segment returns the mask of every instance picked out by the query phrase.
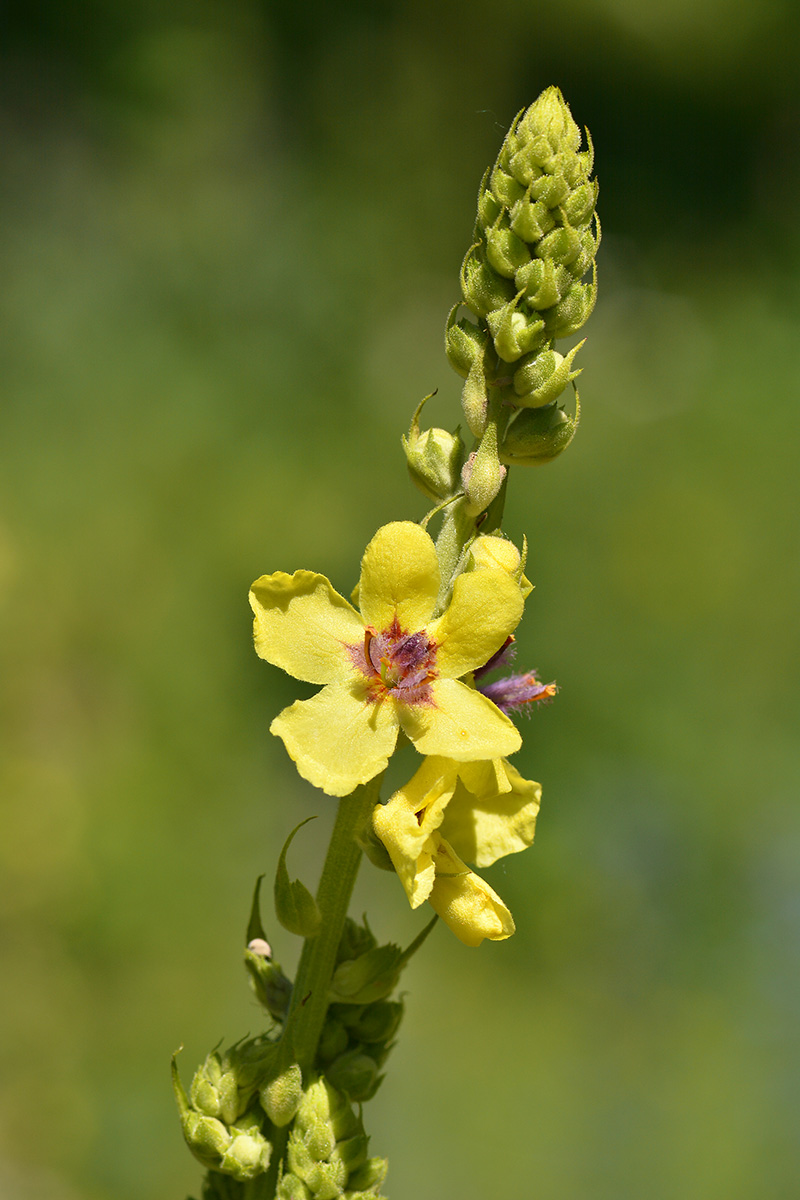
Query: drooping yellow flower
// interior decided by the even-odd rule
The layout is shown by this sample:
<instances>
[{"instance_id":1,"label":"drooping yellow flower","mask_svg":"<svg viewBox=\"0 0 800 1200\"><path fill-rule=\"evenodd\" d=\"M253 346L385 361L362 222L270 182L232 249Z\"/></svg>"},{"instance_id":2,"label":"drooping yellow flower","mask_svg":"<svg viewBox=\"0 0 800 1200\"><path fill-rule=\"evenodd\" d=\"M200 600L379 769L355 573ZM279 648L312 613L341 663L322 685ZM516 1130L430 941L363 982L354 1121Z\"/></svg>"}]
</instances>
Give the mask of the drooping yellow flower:
<instances>
[{"instance_id":1,"label":"drooping yellow flower","mask_svg":"<svg viewBox=\"0 0 800 1200\"><path fill-rule=\"evenodd\" d=\"M257 654L300 680L325 686L312 698L292 704L272 722L271 731L281 737L301 776L330 795L344 796L385 769L401 728L421 753L467 762L504 756L520 749L520 735L506 715L461 678L488 661L515 629L522 614L523 600L519 585L505 570L489 568L468 572L456 578L449 607L434 619L441 574L430 535L412 522L397 522L381 527L364 553L358 591L360 613L333 589L326 577L304 570L261 576L250 591Z\"/></svg>"},{"instance_id":2,"label":"drooping yellow flower","mask_svg":"<svg viewBox=\"0 0 800 1200\"><path fill-rule=\"evenodd\" d=\"M465 865L465 860L482 867L532 844L541 793L540 784L525 780L511 764L500 759L473 763L460 763L444 757L428 757L409 782L382 805L376 806L373 816L374 829L385 846L414 909L427 900L462 942L475 947L484 939L503 940L515 931L511 914L492 888Z\"/></svg>"}]
</instances>

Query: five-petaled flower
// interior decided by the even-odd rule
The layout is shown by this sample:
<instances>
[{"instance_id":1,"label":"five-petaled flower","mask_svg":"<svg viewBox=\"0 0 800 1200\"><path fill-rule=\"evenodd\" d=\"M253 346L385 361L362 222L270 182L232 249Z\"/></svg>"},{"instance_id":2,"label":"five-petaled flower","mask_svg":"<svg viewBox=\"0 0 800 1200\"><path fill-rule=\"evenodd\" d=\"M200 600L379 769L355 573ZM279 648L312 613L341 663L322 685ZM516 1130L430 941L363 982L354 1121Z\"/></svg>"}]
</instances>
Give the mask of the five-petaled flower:
<instances>
[{"instance_id":1,"label":"five-petaled flower","mask_svg":"<svg viewBox=\"0 0 800 1200\"><path fill-rule=\"evenodd\" d=\"M502 941L515 931L511 914L492 888L465 865L466 860L482 867L532 844L541 793L539 784L523 779L512 765L500 759L474 763L459 763L443 757L428 757L407 784L396 792L385 805L377 805L373 814L374 830L385 846L414 909L427 900L462 942L475 947L485 938Z\"/></svg>"},{"instance_id":2,"label":"five-petaled flower","mask_svg":"<svg viewBox=\"0 0 800 1200\"><path fill-rule=\"evenodd\" d=\"M305 570L261 576L250 591L257 654L300 680L325 686L314 697L290 705L272 722L271 731L281 737L301 776L330 795L345 796L386 768L401 728L422 754L444 756L462 763L503 757L520 749L521 737L510 719L462 677L486 663L515 629L523 612L521 587L507 571L489 567L457 576L448 608L434 617L441 580L435 548L430 536L413 522L395 522L380 528L363 556L358 594L361 613L335 591L324 576Z\"/></svg>"}]
</instances>

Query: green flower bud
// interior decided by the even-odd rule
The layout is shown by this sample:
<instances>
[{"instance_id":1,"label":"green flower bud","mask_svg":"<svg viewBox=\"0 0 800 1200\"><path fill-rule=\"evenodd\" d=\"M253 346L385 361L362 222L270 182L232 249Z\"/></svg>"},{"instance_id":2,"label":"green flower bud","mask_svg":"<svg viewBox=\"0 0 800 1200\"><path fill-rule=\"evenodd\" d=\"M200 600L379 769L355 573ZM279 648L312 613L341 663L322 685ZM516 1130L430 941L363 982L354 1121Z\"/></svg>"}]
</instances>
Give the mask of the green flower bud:
<instances>
[{"instance_id":1,"label":"green flower bud","mask_svg":"<svg viewBox=\"0 0 800 1200\"><path fill-rule=\"evenodd\" d=\"M574 436L578 421L578 412L574 418L570 417L554 403L542 408L522 408L510 423L501 447L501 457L508 465L536 465L551 461L567 447Z\"/></svg>"},{"instance_id":2,"label":"green flower bud","mask_svg":"<svg viewBox=\"0 0 800 1200\"><path fill-rule=\"evenodd\" d=\"M515 204L510 213L510 222L512 230L524 241L529 244L533 244L537 242L555 226L555 217L542 200L534 201L527 194Z\"/></svg>"},{"instance_id":3,"label":"green flower bud","mask_svg":"<svg viewBox=\"0 0 800 1200\"><path fill-rule=\"evenodd\" d=\"M574 283L559 303L544 313L545 327L549 335L554 338L569 336L581 328L593 310L596 299L596 282L586 284Z\"/></svg>"},{"instance_id":4,"label":"green flower bud","mask_svg":"<svg viewBox=\"0 0 800 1200\"><path fill-rule=\"evenodd\" d=\"M318 1078L309 1083L304 1092L296 1117L296 1127L302 1130L317 1122L331 1122L332 1113L339 1105L340 1099L324 1078Z\"/></svg>"},{"instance_id":5,"label":"green flower bud","mask_svg":"<svg viewBox=\"0 0 800 1200\"><path fill-rule=\"evenodd\" d=\"M530 261L530 252L524 241L512 230L509 223L500 219L497 224L486 231L486 256L489 263L499 275L512 280L517 270Z\"/></svg>"},{"instance_id":6,"label":"green flower bud","mask_svg":"<svg viewBox=\"0 0 800 1200\"><path fill-rule=\"evenodd\" d=\"M497 200L491 191L482 187L478 201L478 220L481 227L486 228L494 224L503 211L503 204Z\"/></svg>"},{"instance_id":7,"label":"green flower bud","mask_svg":"<svg viewBox=\"0 0 800 1200\"><path fill-rule=\"evenodd\" d=\"M581 235L579 231L570 226L562 226L554 229L543 238L536 247L536 256L542 259L552 259L556 264L567 265L576 258L581 248Z\"/></svg>"},{"instance_id":8,"label":"green flower bud","mask_svg":"<svg viewBox=\"0 0 800 1200\"><path fill-rule=\"evenodd\" d=\"M524 292L526 302L534 309L539 310L550 308L559 302L562 297L573 283L573 278L570 271L548 259L533 258L527 265L518 271L515 281L520 290ZM544 321L539 328L544 329Z\"/></svg>"},{"instance_id":9,"label":"green flower bud","mask_svg":"<svg viewBox=\"0 0 800 1200\"><path fill-rule=\"evenodd\" d=\"M298 1109L302 1096L302 1072L297 1062L292 1064L262 1087L259 1092L259 1099L262 1107L274 1125L282 1127L288 1124L294 1117Z\"/></svg>"},{"instance_id":10,"label":"green flower bud","mask_svg":"<svg viewBox=\"0 0 800 1200\"><path fill-rule=\"evenodd\" d=\"M468 251L462 265L461 278L462 293L466 304L478 317L484 316L514 298L514 290L510 280L500 277L487 263L482 248L477 244Z\"/></svg>"},{"instance_id":11,"label":"green flower bud","mask_svg":"<svg viewBox=\"0 0 800 1200\"><path fill-rule=\"evenodd\" d=\"M469 429L475 437L482 437L486 427L488 408L488 384L483 364L476 360L472 367L462 390L462 406Z\"/></svg>"},{"instance_id":12,"label":"green flower bud","mask_svg":"<svg viewBox=\"0 0 800 1200\"><path fill-rule=\"evenodd\" d=\"M232 1176L240 1182L249 1181L268 1170L272 1149L271 1143L265 1138L260 1129L258 1119L255 1115L242 1117L231 1129L232 1139L221 1160L218 1169Z\"/></svg>"},{"instance_id":13,"label":"green flower bud","mask_svg":"<svg viewBox=\"0 0 800 1200\"><path fill-rule=\"evenodd\" d=\"M194 1155L204 1166L214 1169L221 1169L220 1164L223 1157L233 1140L230 1132L218 1119L204 1116L191 1110L182 1120L182 1126L184 1137L189 1148Z\"/></svg>"},{"instance_id":14,"label":"green flower bud","mask_svg":"<svg viewBox=\"0 0 800 1200\"><path fill-rule=\"evenodd\" d=\"M276 1196L277 1200L311 1200L311 1193L302 1180L291 1172L286 1172L282 1177L277 1189Z\"/></svg>"},{"instance_id":15,"label":"green flower bud","mask_svg":"<svg viewBox=\"0 0 800 1200\"><path fill-rule=\"evenodd\" d=\"M358 1016L356 1021L351 1027L355 1036L365 1043L388 1043L396 1034L404 1013L403 1002L383 1000L366 1006Z\"/></svg>"},{"instance_id":16,"label":"green flower bud","mask_svg":"<svg viewBox=\"0 0 800 1200\"><path fill-rule=\"evenodd\" d=\"M218 1169L221 1158L231 1143L232 1137L225 1125L217 1118L200 1113L193 1109L179 1076L175 1054L171 1061L172 1083L180 1118L183 1135L189 1148L196 1158L206 1167Z\"/></svg>"},{"instance_id":17,"label":"green flower bud","mask_svg":"<svg viewBox=\"0 0 800 1200\"><path fill-rule=\"evenodd\" d=\"M537 313L530 313L518 307L524 294L520 291L512 301L488 315L487 323L493 338L495 350L500 358L509 363L516 361L520 356L531 351L542 344L545 325Z\"/></svg>"},{"instance_id":18,"label":"green flower bud","mask_svg":"<svg viewBox=\"0 0 800 1200\"><path fill-rule=\"evenodd\" d=\"M368 1159L364 1165L352 1174L348 1182L350 1187L372 1195L382 1185L388 1172L388 1160L378 1157L373 1157Z\"/></svg>"},{"instance_id":19,"label":"green flower bud","mask_svg":"<svg viewBox=\"0 0 800 1200\"><path fill-rule=\"evenodd\" d=\"M224 1067L217 1052L212 1052L194 1075L190 1089L191 1104L199 1113L222 1120L226 1124L232 1124L247 1105L247 1100L240 1108L238 1081L226 1062Z\"/></svg>"},{"instance_id":20,"label":"green flower bud","mask_svg":"<svg viewBox=\"0 0 800 1200\"><path fill-rule=\"evenodd\" d=\"M563 211L566 222L573 227L586 225L593 215L598 193L598 185L596 180L589 180L574 189L563 202Z\"/></svg>"},{"instance_id":21,"label":"green flower bud","mask_svg":"<svg viewBox=\"0 0 800 1200\"><path fill-rule=\"evenodd\" d=\"M349 1042L348 1032L344 1024L329 1012L320 1037L317 1052L317 1059L321 1064L326 1065L343 1053L347 1049Z\"/></svg>"},{"instance_id":22,"label":"green flower bud","mask_svg":"<svg viewBox=\"0 0 800 1200\"><path fill-rule=\"evenodd\" d=\"M347 1182L347 1172L344 1165L335 1153L330 1161L315 1163L311 1168L305 1180L316 1200L337 1200L342 1194Z\"/></svg>"},{"instance_id":23,"label":"green flower bud","mask_svg":"<svg viewBox=\"0 0 800 1200\"><path fill-rule=\"evenodd\" d=\"M378 1066L373 1058L357 1049L345 1053L332 1063L327 1072L327 1076L332 1085L345 1094L352 1100L361 1101L368 1099L373 1093L378 1075Z\"/></svg>"},{"instance_id":24,"label":"green flower bud","mask_svg":"<svg viewBox=\"0 0 800 1200\"><path fill-rule=\"evenodd\" d=\"M345 1166L349 1176L353 1172L361 1168L366 1163L369 1139L362 1131L350 1138L339 1142L337 1146L337 1152Z\"/></svg>"},{"instance_id":25,"label":"green flower bud","mask_svg":"<svg viewBox=\"0 0 800 1200\"><path fill-rule=\"evenodd\" d=\"M250 980L251 986L259 1002L276 1021L285 1020L291 998L292 984L282 971L280 965L272 961L271 954L265 953L264 946L269 951L268 943L262 939L255 938L251 940L245 951L245 964Z\"/></svg>"},{"instance_id":26,"label":"green flower bud","mask_svg":"<svg viewBox=\"0 0 800 1200\"><path fill-rule=\"evenodd\" d=\"M517 394L516 404L526 407L540 407L548 404L557 399L567 385L580 374L582 369L571 370L572 363L578 351L585 342L581 341L565 357L553 350L545 350L536 355L531 356L523 362L514 374L514 389Z\"/></svg>"},{"instance_id":27,"label":"green flower bud","mask_svg":"<svg viewBox=\"0 0 800 1200\"><path fill-rule=\"evenodd\" d=\"M458 433L451 434L444 430L435 428L420 432L418 417L427 396L415 411L408 436L403 436L402 441L406 456L409 472L413 482L427 497L437 503L454 495L458 488L461 468L464 460L464 445Z\"/></svg>"},{"instance_id":28,"label":"green flower bud","mask_svg":"<svg viewBox=\"0 0 800 1200\"><path fill-rule=\"evenodd\" d=\"M336 1138L331 1123L322 1121L311 1124L303 1133L303 1144L311 1162L327 1161L332 1154L336 1145Z\"/></svg>"},{"instance_id":29,"label":"green flower bud","mask_svg":"<svg viewBox=\"0 0 800 1200\"><path fill-rule=\"evenodd\" d=\"M377 946L377 940L369 928L365 917L363 926L347 916L337 952L337 963L357 958Z\"/></svg>"},{"instance_id":30,"label":"green flower bud","mask_svg":"<svg viewBox=\"0 0 800 1200\"><path fill-rule=\"evenodd\" d=\"M491 192L498 203L505 208L510 208L524 195L525 187L512 175L503 170L498 163L491 172L489 179Z\"/></svg>"},{"instance_id":31,"label":"green flower bud","mask_svg":"<svg viewBox=\"0 0 800 1200\"><path fill-rule=\"evenodd\" d=\"M467 500L467 513L475 517L487 508L498 494L506 475L506 469L500 462L497 454L496 441L482 454L488 438L485 436L478 451L471 453L462 472L462 483Z\"/></svg>"},{"instance_id":32,"label":"green flower bud","mask_svg":"<svg viewBox=\"0 0 800 1200\"><path fill-rule=\"evenodd\" d=\"M456 321L456 314L461 304L456 304L452 308L447 320L445 339L445 349L451 366L463 378L467 378L472 367L476 360L482 361L490 340L486 332L465 318Z\"/></svg>"}]
</instances>

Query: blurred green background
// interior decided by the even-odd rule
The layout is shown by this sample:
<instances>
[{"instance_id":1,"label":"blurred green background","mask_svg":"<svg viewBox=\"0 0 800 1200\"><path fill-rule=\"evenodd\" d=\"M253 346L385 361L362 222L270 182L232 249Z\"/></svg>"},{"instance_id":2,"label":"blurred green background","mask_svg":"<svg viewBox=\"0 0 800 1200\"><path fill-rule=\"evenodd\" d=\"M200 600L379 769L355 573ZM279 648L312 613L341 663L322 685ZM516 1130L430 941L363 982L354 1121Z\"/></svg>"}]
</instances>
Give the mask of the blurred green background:
<instances>
[{"instance_id":1,"label":"blurred green background","mask_svg":"<svg viewBox=\"0 0 800 1200\"><path fill-rule=\"evenodd\" d=\"M443 358L442 331L472 227L477 184L514 113L555 82L596 141L603 232L600 303L586 330L580 435L561 461L513 476L506 531L529 539L532 595L518 659L560 682L559 698L527 723L519 768L545 785L536 847L486 873L518 919L512 941L468 951L440 927L405 976L409 1010L387 1081L367 1112L374 1152L388 1154L393 1199L784 1200L798 1196L799 793L797 463L800 452L799 11L793 0L565 0L559 5L402 0L40 2L8 5L0 75L2 318L0 573L1 761L0 1195L5 1200L182 1200L202 1173L183 1146L168 1084L169 1053L182 1042L185 1076L211 1047L261 1027L239 960L251 888L298 819L320 812L292 848L293 868L314 884L333 808L297 778L267 724L298 688L252 653L246 587L260 572L310 566L349 591L365 543L380 523L425 511L407 479L398 439L420 397L438 387L428 419L455 425L460 385ZM421 926L393 877L365 866L355 898L380 935L408 941ZM273 931L279 958L294 965L293 938Z\"/></svg>"}]
</instances>

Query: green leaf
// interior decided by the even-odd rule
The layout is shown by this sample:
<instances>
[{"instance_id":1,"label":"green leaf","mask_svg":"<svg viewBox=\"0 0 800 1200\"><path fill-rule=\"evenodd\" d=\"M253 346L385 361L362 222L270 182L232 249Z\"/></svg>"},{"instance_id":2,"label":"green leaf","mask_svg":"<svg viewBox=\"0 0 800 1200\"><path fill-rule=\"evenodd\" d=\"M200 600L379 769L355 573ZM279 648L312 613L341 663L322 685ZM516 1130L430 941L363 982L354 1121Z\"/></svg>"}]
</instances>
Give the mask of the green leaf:
<instances>
[{"instance_id":1,"label":"green leaf","mask_svg":"<svg viewBox=\"0 0 800 1200\"><path fill-rule=\"evenodd\" d=\"M281 924L290 932L307 939L315 937L321 925L321 914L314 898L305 886L300 880L290 880L286 864L286 855L293 838L302 826L315 818L311 817L302 822L290 833L281 852L277 868L274 889L274 897L276 914Z\"/></svg>"}]
</instances>

